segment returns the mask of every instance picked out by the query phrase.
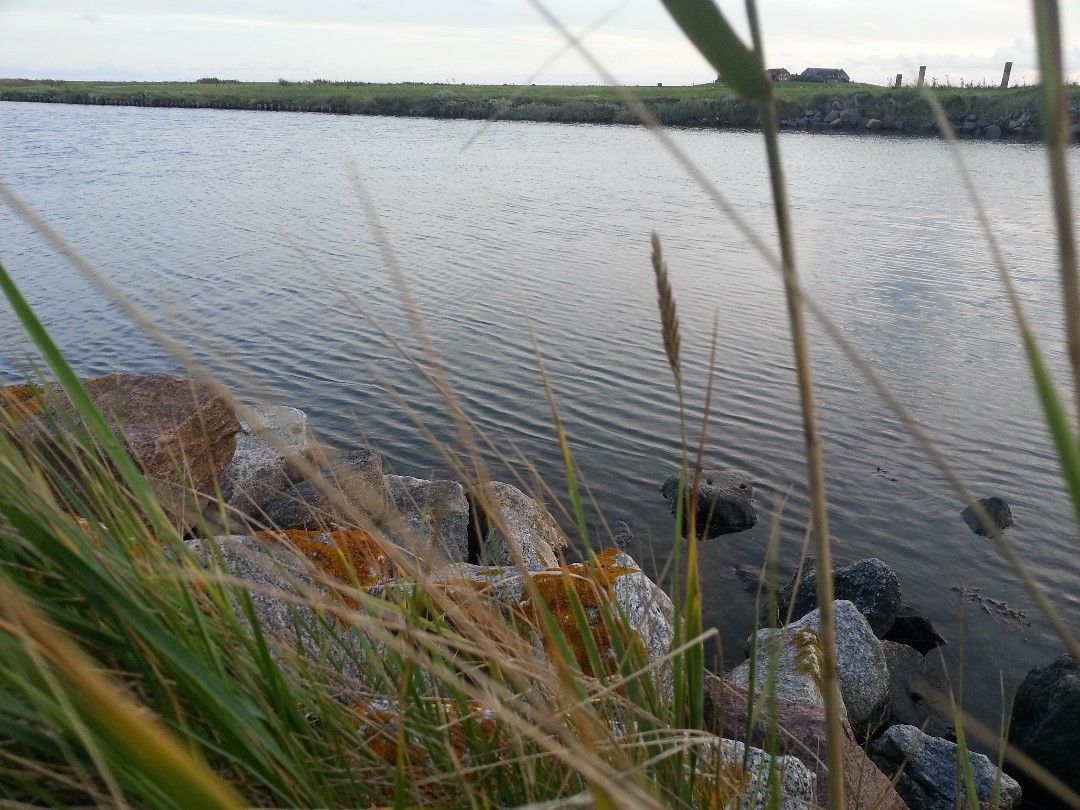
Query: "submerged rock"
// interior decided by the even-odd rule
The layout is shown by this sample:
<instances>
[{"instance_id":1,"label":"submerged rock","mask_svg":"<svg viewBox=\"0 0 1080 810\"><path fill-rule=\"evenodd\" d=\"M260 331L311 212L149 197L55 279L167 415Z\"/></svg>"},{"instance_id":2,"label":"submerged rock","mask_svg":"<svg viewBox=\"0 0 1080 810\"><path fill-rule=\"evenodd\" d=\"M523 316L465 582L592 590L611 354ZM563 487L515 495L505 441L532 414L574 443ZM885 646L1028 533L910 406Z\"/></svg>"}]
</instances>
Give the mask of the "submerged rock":
<instances>
[{"instance_id":1,"label":"submerged rock","mask_svg":"<svg viewBox=\"0 0 1080 810\"><path fill-rule=\"evenodd\" d=\"M866 619L875 635L882 638L892 627L902 602L900 583L892 569L880 559L871 558L833 568L833 599L850 601ZM817 588L816 573L812 558L808 558L803 565L801 576L796 584L797 573L781 591L778 598L779 615L782 621L791 611L791 619L799 619L817 607Z\"/></svg>"},{"instance_id":2,"label":"submerged rock","mask_svg":"<svg viewBox=\"0 0 1080 810\"><path fill-rule=\"evenodd\" d=\"M753 527L758 521L753 499L755 482L749 473L735 470L702 470L699 475L695 515L697 531L702 537L711 537L744 531ZM672 515L676 511L679 486L679 476L675 475L666 479L661 487L661 495L668 502ZM684 534L688 532L689 523L684 514ZM688 482L687 505L691 501Z\"/></svg>"},{"instance_id":3,"label":"submerged rock","mask_svg":"<svg viewBox=\"0 0 1080 810\"><path fill-rule=\"evenodd\" d=\"M823 803L829 795L825 714L820 707L803 704L778 697L776 702L777 716L771 719L765 710L755 716L755 725L749 731L749 744L760 746L768 744L775 719L777 753L796 757L810 768L817 780L816 790L819 801ZM846 806L857 808L878 808L882 810L904 810L905 805L892 788L889 781L869 759L845 722L843 746L843 777ZM724 737L746 740L748 727L749 696L744 690L707 671L705 678L705 722L707 730Z\"/></svg>"},{"instance_id":4,"label":"submerged rock","mask_svg":"<svg viewBox=\"0 0 1080 810\"><path fill-rule=\"evenodd\" d=\"M980 498L978 502L987 513L995 529L1000 532L1014 525L1014 520L1009 506L1003 499L996 497ZM989 533L970 504L962 510L961 515L968 527L978 536L988 537Z\"/></svg>"},{"instance_id":5,"label":"submerged rock","mask_svg":"<svg viewBox=\"0 0 1080 810\"><path fill-rule=\"evenodd\" d=\"M1050 662L1036 666L1025 677L1018 690L1013 703L1008 741L1026 754L1073 790L1080 793L1080 667L1072 657L1066 654ZM1031 798L1041 798L1041 787L1031 783L1017 772Z\"/></svg>"},{"instance_id":6,"label":"submerged rock","mask_svg":"<svg viewBox=\"0 0 1080 810\"><path fill-rule=\"evenodd\" d=\"M560 564L555 551L567 547L569 542L547 509L538 502L510 484L494 481L472 487L467 494L477 517L472 552L468 561L507 566L515 565L515 548L520 554L526 570L541 571L555 568Z\"/></svg>"},{"instance_id":7,"label":"submerged rock","mask_svg":"<svg viewBox=\"0 0 1080 810\"><path fill-rule=\"evenodd\" d=\"M869 746L871 759L890 777L899 774L896 790L909 806L921 810L951 810L964 806L966 791L958 757L958 745L950 741L929 736L912 725L897 725L889 728ZM969 751L971 767L980 808L990 808L996 781L1001 780L997 806L998 810L1011 810L1019 806L1021 798L1020 784L1002 772L984 755Z\"/></svg>"}]
</instances>

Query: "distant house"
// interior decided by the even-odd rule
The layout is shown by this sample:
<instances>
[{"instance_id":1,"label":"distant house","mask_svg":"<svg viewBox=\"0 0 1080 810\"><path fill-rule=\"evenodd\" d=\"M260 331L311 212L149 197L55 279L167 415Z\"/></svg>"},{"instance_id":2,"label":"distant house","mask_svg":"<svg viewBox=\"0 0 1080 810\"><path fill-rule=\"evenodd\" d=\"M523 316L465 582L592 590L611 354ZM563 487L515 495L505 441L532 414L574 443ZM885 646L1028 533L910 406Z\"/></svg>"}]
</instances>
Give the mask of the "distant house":
<instances>
[{"instance_id":1,"label":"distant house","mask_svg":"<svg viewBox=\"0 0 1080 810\"><path fill-rule=\"evenodd\" d=\"M775 69L769 69L765 71L771 81L775 82L784 81L788 81L792 78L790 72L784 68L779 68Z\"/></svg>"},{"instance_id":2,"label":"distant house","mask_svg":"<svg viewBox=\"0 0 1080 810\"><path fill-rule=\"evenodd\" d=\"M807 82L850 82L848 74L842 69L836 68L815 68L811 67L806 69L795 77L795 80Z\"/></svg>"}]
</instances>

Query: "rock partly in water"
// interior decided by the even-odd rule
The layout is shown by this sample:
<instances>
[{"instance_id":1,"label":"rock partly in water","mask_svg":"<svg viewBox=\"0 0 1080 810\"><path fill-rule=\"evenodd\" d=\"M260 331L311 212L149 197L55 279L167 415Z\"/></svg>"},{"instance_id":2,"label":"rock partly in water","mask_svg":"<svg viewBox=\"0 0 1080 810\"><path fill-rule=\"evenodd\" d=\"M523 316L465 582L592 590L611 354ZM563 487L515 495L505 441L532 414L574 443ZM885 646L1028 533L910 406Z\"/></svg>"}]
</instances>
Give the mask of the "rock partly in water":
<instances>
[{"instance_id":1,"label":"rock partly in water","mask_svg":"<svg viewBox=\"0 0 1080 810\"><path fill-rule=\"evenodd\" d=\"M695 516L697 533L705 538L744 531L753 527L758 520L754 502L754 481L749 473L733 470L703 470L699 472ZM680 477L676 475L666 479L661 488L661 495L668 502L672 515L676 512ZM688 522L684 516L684 535L689 529ZM686 501L689 506L691 499L688 484Z\"/></svg>"},{"instance_id":2,"label":"rock partly in water","mask_svg":"<svg viewBox=\"0 0 1080 810\"><path fill-rule=\"evenodd\" d=\"M817 780L816 791L820 802L829 796L825 715L821 708L777 697L776 732L777 753L798 758L813 771ZM884 775L868 758L849 727L844 723L843 776L846 806L857 808L878 808L882 810L903 810L905 806ZM710 673L705 674L705 720L707 730L724 737L746 740L749 710L749 698L746 691ZM749 744L759 746L767 745L771 735L772 719L764 710L755 716L756 723L750 731Z\"/></svg>"},{"instance_id":3,"label":"rock partly in water","mask_svg":"<svg viewBox=\"0 0 1080 810\"><path fill-rule=\"evenodd\" d=\"M630 549L634 542L634 535L630 527L626 521L618 520L611 524L612 544L624 550Z\"/></svg>"},{"instance_id":4,"label":"rock partly in water","mask_svg":"<svg viewBox=\"0 0 1080 810\"><path fill-rule=\"evenodd\" d=\"M1000 532L1014 525L1014 521L1010 507L1004 500L998 497L980 498L978 502L986 512L992 524L993 528ZM970 530L979 536L988 537L989 533L973 507L969 505L962 510L961 515Z\"/></svg>"},{"instance_id":5,"label":"rock partly in water","mask_svg":"<svg viewBox=\"0 0 1080 810\"><path fill-rule=\"evenodd\" d=\"M889 641L882 641L890 676L891 696L887 725L914 725L932 736L955 740L955 732L951 718L939 708L947 693L946 687L939 673L932 668L926 657L910 646Z\"/></svg>"},{"instance_id":6,"label":"rock partly in water","mask_svg":"<svg viewBox=\"0 0 1080 810\"><path fill-rule=\"evenodd\" d=\"M837 662L841 694L849 722L860 738L864 738L878 727L887 713L889 698L889 674L882 647L866 620L850 601L838 600L833 603L836 628ZM823 707L824 701L819 684L822 655L819 638L820 628L820 610L815 610L799 620L779 630L764 629L757 633L758 654L754 690L759 693L765 686L773 644L779 644L778 694L788 699ZM733 670L728 679L743 688L749 688L749 660Z\"/></svg>"},{"instance_id":7,"label":"rock partly in water","mask_svg":"<svg viewBox=\"0 0 1080 810\"><path fill-rule=\"evenodd\" d=\"M946 640L937 632L929 619L918 613L906 603L902 603L890 629L882 639L906 645L925 655L935 648L947 644Z\"/></svg>"},{"instance_id":8,"label":"rock partly in water","mask_svg":"<svg viewBox=\"0 0 1080 810\"><path fill-rule=\"evenodd\" d=\"M833 568L834 599L850 601L863 614L876 636L883 637L891 628L902 602L900 584L896 575L886 563L875 557ZM803 563L801 578L797 573L781 591L778 598L779 615L782 621L790 612L792 619L799 619L817 607L817 589L816 572L811 557Z\"/></svg>"},{"instance_id":9,"label":"rock partly in water","mask_svg":"<svg viewBox=\"0 0 1080 810\"><path fill-rule=\"evenodd\" d=\"M208 384L166 374L116 373L84 382L90 397L143 473L149 478L163 505L179 523L190 526L197 519L187 487L209 498L226 465L233 455L240 425L230 404ZM68 454L60 449L50 427L60 416L40 414L23 418L17 428L23 437L43 447L63 468ZM72 462L68 482L77 489L81 488L80 475Z\"/></svg>"},{"instance_id":10,"label":"rock partly in water","mask_svg":"<svg viewBox=\"0 0 1080 810\"><path fill-rule=\"evenodd\" d=\"M470 488L468 496L475 514L474 534L468 561L477 563L510 566L515 566L518 552L525 569L532 571L542 571L555 568L560 564L555 552L568 546L566 537L545 507L512 485L502 482L491 482Z\"/></svg>"},{"instance_id":11,"label":"rock partly in water","mask_svg":"<svg viewBox=\"0 0 1080 810\"><path fill-rule=\"evenodd\" d=\"M361 448L339 455L332 464L325 460L319 464L318 471L320 477L330 489L333 497L329 497L311 481L300 481L280 492L270 492L260 501L258 519L268 525L284 529L320 530L353 524L349 510L371 517L384 514L386 509L386 498L380 453L370 448ZM349 509L339 507L342 501L348 505Z\"/></svg>"},{"instance_id":12,"label":"rock partly in water","mask_svg":"<svg viewBox=\"0 0 1080 810\"><path fill-rule=\"evenodd\" d=\"M1034 667L1023 680L1014 699L1008 741L1076 792L1080 794L1080 665L1066 653L1052 661ZM1028 798L1041 802L1044 798L1043 789L1026 779L1016 770L1016 774L1023 782Z\"/></svg>"},{"instance_id":13,"label":"rock partly in water","mask_svg":"<svg viewBox=\"0 0 1080 810\"><path fill-rule=\"evenodd\" d=\"M384 479L391 509L384 521L386 531L420 560L430 565L469 561L469 505L464 487L456 481L440 479L421 479L407 476L387 475Z\"/></svg>"},{"instance_id":14,"label":"rock partly in water","mask_svg":"<svg viewBox=\"0 0 1080 810\"><path fill-rule=\"evenodd\" d=\"M900 773L896 786L897 791L909 806L921 810L952 810L965 805L966 790L958 755L958 745L950 741L929 736L912 725L897 725L889 728L869 746L871 759L890 777ZM1021 786L1008 775L1001 772L985 755L969 752L976 793L980 807L989 810L995 791L995 783L1000 780L997 809L1012 810L1020 805Z\"/></svg>"},{"instance_id":15,"label":"rock partly in water","mask_svg":"<svg viewBox=\"0 0 1080 810\"><path fill-rule=\"evenodd\" d=\"M255 403L246 407L251 420L240 419L241 430L236 439L236 448L220 479L221 494L227 506L257 521L263 517L262 505L269 499L284 492L298 480L299 476L294 464L297 459L312 452L314 445L307 428L307 415L299 409L263 403Z\"/></svg>"}]
</instances>

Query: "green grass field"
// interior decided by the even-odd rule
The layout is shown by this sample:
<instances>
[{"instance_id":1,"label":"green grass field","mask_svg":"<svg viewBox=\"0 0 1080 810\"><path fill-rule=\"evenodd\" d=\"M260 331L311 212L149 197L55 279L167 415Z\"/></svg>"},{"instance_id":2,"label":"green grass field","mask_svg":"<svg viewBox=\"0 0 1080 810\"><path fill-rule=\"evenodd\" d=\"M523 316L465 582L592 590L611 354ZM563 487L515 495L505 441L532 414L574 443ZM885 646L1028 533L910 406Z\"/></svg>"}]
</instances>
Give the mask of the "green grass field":
<instances>
[{"instance_id":1,"label":"green grass field","mask_svg":"<svg viewBox=\"0 0 1080 810\"><path fill-rule=\"evenodd\" d=\"M620 90L609 86L385 84L313 82L100 82L0 79L0 100L87 104L235 109L476 119L495 118L514 120L630 124L638 122ZM930 107L915 87L894 88L868 84L831 84L790 82L774 85L781 124L790 126L809 109L824 109L836 99L857 103L862 117L902 122L897 131L928 133L934 128ZM758 127L758 107L741 99L725 84L711 82L687 86L641 86L625 88L663 124L675 126L722 127ZM931 89L955 123L972 113L1007 130L1007 123L1027 113L1035 117L1036 88L940 87ZM1080 102L1080 89L1072 88L1072 100ZM1038 134L1033 128L1025 135Z\"/></svg>"}]
</instances>

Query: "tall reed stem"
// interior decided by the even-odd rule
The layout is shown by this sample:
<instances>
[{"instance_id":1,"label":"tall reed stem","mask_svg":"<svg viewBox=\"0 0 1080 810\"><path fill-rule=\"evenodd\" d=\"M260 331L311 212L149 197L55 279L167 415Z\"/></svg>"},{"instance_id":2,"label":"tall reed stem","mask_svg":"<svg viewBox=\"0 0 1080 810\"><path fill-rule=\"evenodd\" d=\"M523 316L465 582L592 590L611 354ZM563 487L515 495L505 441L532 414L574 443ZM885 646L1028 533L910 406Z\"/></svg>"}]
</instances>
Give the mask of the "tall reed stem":
<instances>
[{"instance_id":1,"label":"tall reed stem","mask_svg":"<svg viewBox=\"0 0 1080 810\"><path fill-rule=\"evenodd\" d=\"M1074 389L1074 419L1080 420L1080 274L1074 237L1066 158L1066 146L1069 139L1067 105L1064 83L1060 15L1057 0L1032 0L1039 55L1043 125L1046 140L1057 237L1068 353Z\"/></svg>"},{"instance_id":2,"label":"tall reed stem","mask_svg":"<svg viewBox=\"0 0 1080 810\"><path fill-rule=\"evenodd\" d=\"M808 336L796 261L788 197L779 146L778 124L772 91L760 104L772 195L781 251L781 266L801 408L811 512L811 534L816 556L817 594L820 613L820 640L823 653L822 679L825 705L829 783L829 808L840 810L844 807L843 762L842 742L844 738L842 707L837 671L836 637L833 604L832 570L823 458L820 439L817 427ZM763 47L756 7L754 0L747 0L747 9L756 55L764 71Z\"/></svg>"}]
</instances>

